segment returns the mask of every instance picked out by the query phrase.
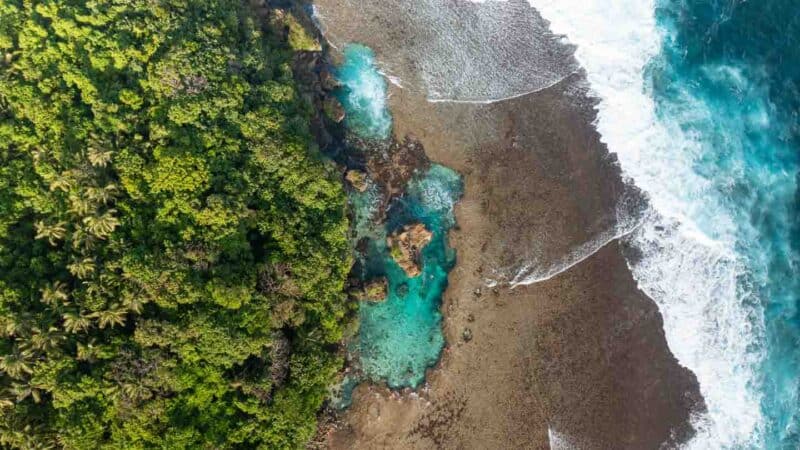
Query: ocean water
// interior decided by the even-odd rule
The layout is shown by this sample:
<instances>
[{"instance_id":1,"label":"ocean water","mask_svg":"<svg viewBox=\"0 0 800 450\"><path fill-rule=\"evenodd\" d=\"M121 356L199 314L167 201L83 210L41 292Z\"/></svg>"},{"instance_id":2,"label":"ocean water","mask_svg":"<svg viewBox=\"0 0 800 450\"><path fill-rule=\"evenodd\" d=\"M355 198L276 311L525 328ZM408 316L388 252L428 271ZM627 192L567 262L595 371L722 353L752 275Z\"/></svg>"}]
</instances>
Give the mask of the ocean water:
<instances>
[{"instance_id":1,"label":"ocean water","mask_svg":"<svg viewBox=\"0 0 800 450\"><path fill-rule=\"evenodd\" d=\"M387 277L389 288L386 301L378 303L362 302L359 315L360 329L354 348L360 362L360 368L366 378L378 382L385 381L391 388L416 387L424 380L426 369L436 364L444 344L439 307L442 295L447 285L447 275L455 262L455 251L447 245L447 232L455 224L453 208L461 193L461 180L458 174L444 166L432 165L430 169L412 179L404 196L396 200L389 208L387 221L370 239L361 275L366 280L382 276ZM433 239L423 250L421 256L422 274L410 279L393 259L386 245L386 235L406 224L420 222L433 233Z\"/></svg>"},{"instance_id":2,"label":"ocean water","mask_svg":"<svg viewBox=\"0 0 800 450\"><path fill-rule=\"evenodd\" d=\"M374 52L370 48L360 44L347 44L343 50L343 62L336 69L335 74L338 80L342 83L343 87L336 92L336 96L342 104L346 112L345 121L346 126L360 136L365 138L382 139L388 138L391 128L391 118L386 105L387 86L385 78L379 72L376 64Z\"/></svg>"},{"instance_id":3,"label":"ocean water","mask_svg":"<svg viewBox=\"0 0 800 450\"><path fill-rule=\"evenodd\" d=\"M403 38L388 40L381 45L380 68L392 82L412 92L422 93L433 102L452 102L487 103L499 98L522 95L549 87L575 72L576 64L565 64L571 52L550 33L541 17L522 0L473 3L448 0L419 0L389 1L339 0L335 2L322 1L312 10L322 30L350 28L352 23L359 24L355 34L368 41L370 36L387 34L386 24L391 23L393 28L402 32ZM327 31L325 36L333 45L346 48L347 40Z\"/></svg>"},{"instance_id":4,"label":"ocean water","mask_svg":"<svg viewBox=\"0 0 800 450\"><path fill-rule=\"evenodd\" d=\"M643 257L629 263L641 288L660 305L669 346L681 363L696 373L709 411L694 418L698 433L686 447L714 449L800 449L800 315L798 172L800 168L798 109L800 105L800 13L793 2L776 0L757 1L621 0L617 2L530 0L557 33L563 33L576 47L576 57L586 70L592 90L600 99L597 127L611 151L617 153L624 173L648 194L653 209L631 240Z\"/></svg>"}]
</instances>

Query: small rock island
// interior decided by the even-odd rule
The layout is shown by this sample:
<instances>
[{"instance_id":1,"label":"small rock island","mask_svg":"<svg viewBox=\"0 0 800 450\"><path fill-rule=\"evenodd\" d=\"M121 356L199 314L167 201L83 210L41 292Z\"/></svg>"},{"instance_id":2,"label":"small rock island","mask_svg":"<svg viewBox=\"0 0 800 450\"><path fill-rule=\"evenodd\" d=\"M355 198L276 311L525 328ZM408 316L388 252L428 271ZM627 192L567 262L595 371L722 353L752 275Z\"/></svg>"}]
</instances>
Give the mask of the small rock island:
<instances>
[{"instance_id":1,"label":"small rock island","mask_svg":"<svg viewBox=\"0 0 800 450\"><path fill-rule=\"evenodd\" d=\"M419 256L423 248L431 241L433 234L421 223L415 223L404 226L401 230L396 231L387 237L387 246L390 248L391 256L406 273L410 277L416 277L421 273Z\"/></svg>"}]
</instances>

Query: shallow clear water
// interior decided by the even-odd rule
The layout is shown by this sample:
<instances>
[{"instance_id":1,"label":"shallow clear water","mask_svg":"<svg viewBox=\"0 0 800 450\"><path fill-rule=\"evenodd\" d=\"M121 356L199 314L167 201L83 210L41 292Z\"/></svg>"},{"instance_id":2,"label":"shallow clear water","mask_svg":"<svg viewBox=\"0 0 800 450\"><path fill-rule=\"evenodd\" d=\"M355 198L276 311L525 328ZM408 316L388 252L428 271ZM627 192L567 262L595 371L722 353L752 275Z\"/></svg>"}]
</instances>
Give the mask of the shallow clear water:
<instances>
[{"instance_id":1,"label":"shallow clear water","mask_svg":"<svg viewBox=\"0 0 800 450\"><path fill-rule=\"evenodd\" d=\"M385 222L375 223L381 195L372 183L365 192L350 192L349 201L354 218L354 244L366 240L366 249L357 266L358 275L365 281L385 276L388 282L388 298L381 303L362 302L359 309L359 332L349 347L358 371L344 380L339 406L347 406L350 393L357 383L364 378L377 382L384 382L392 388L417 387L424 379L426 369L436 364L444 344L439 307L447 282L447 275L455 262L455 252L447 245L447 232L455 223L453 208L462 191L460 175L446 167L434 164L410 180L402 196L394 200L387 210ZM339 95L347 115L346 126L361 136L376 139L388 138L391 128L391 118L386 107L386 84L376 67L372 50L360 44L349 44L344 49L344 61L337 69L337 76L344 86ZM391 256L386 244L386 236L406 224L421 222L434 235L421 254L421 275L410 279Z\"/></svg>"},{"instance_id":2,"label":"shallow clear water","mask_svg":"<svg viewBox=\"0 0 800 450\"><path fill-rule=\"evenodd\" d=\"M391 118L386 105L387 84L383 76L379 73L375 60L374 52L368 47L358 44L347 44L343 51L343 63L336 68L336 76L343 86L336 93L346 112L345 125L361 137L368 138L383 139L388 138L391 128Z\"/></svg>"},{"instance_id":3,"label":"shallow clear water","mask_svg":"<svg viewBox=\"0 0 800 450\"><path fill-rule=\"evenodd\" d=\"M568 57L572 52L547 31L546 23L523 1L486 1L478 3L448 0L406 0L402 1L356 0L321 1L315 10L323 29L349 29L348 39L369 41L372 35L392 34L401 38L388 40L381 45L381 70L393 76L393 82L415 92L423 91L431 101L489 102L493 100L521 95L548 87L573 73L577 68ZM337 46L346 44L334 34L326 32L326 37Z\"/></svg>"},{"instance_id":4,"label":"shallow clear water","mask_svg":"<svg viewBox=\"0 0 800 450\"><path fill-rule=\"evenodd\" d=\"M439 310L442 295L447 285L447 275L455 262L455 253L447 244L447 232L454 224L453 207L461 192L461 180L457 173L440 165L435 165L411 181L404 196L393 203L388 212L388 219L383 232L370 242L364 274L365 279L381 276L388 278L389 290L387 300L380 303L363 302L360 309L360 330L355 349L359 355L361 368L365 375L374 381L385 381L391 388L417 387L424 379L426 369L436 364L444 344L441 326L441 314ZM422 222L433 234L433 240L423 249L421 257L422 274L410 279L391 257L385 241L385 235L407 223Z\"/></svg>"}]
</instances>

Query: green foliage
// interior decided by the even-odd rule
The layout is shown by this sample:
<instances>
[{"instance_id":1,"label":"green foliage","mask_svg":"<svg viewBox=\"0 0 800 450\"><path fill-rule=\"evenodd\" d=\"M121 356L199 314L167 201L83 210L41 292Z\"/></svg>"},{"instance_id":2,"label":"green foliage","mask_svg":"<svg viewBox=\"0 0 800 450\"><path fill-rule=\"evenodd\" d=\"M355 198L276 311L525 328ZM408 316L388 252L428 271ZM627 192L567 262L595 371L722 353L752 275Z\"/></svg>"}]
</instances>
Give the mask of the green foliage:
<instances>
[{"instance_id":1,"label":"green foliage","mask_svg":"<svg viewBox=\"0 0 800 450\"><path fill-rule=\"evenodd\" d=\"M312 36L305 29L291 12L286 12L285 15L280 19L285 23L288 28L288 42L291 47L296 50L319 51L321 47L318 41Z\"/></svg>"},{"instance_id":2,"label":"green foliage","mask_svg":"<svg viewBox=\"0 0 800 450\"><path fill-rule=\"evenodd\" d=\"M342 337L346 307L342 292L349 265L343 192L333 173L310 150L307 107L298 102L289 63L293 50L279 32L271 32L240 0L143 0L53 1L0 0L0 448L299 448L314 433L316 413L339 362L328 348ZM295 29L289 32L295 46L309 44Z\"/></svg>"}]
</instances>

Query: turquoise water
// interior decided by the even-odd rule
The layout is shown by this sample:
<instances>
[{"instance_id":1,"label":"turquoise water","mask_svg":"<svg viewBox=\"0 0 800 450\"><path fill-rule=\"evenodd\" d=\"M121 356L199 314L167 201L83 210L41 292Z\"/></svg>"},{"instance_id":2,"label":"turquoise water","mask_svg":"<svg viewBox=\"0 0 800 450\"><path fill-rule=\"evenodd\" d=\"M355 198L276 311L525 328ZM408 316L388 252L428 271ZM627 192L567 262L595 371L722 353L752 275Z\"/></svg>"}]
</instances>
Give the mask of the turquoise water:
<instances>
[{"instance_id":1,"label":"turquoise water","mask_svg":"<svg viewBox=\"0 0 800 450\"><path fill-rule=\"evenodd\" d=\"M391 118L386 105L387 84L383 76L379 73L375 60L374 52L368 47L358 44L349 44L343 50L343 63L336 68L336 76L343 86L335 94L346 110L345 125L360 136L365 138L382 139L388 138L391 128Z\"/></svg>"},{"instance_id":2,"label":"turquoise water","mask_svg":"<svg viewBox=\"0 0 800 450\"><path fill-rule=\"evenodd\" d=\"M762 342L752 342L748 351L760 355L750 387L760 398L762 416L749 443L740 445L745 448L800 449L800 226L798 184L800 161L800 11L796 2L784 0L738 1L659 0L655 18L665 34L660 56L651 65L652 94L656 102L656 112L662 121L678 124L685 135L690 136L701 150L693 160L693 168L707 186L717 208L695 212L694 219L704 234L717 241L733 235L735 257L744 267L737 279L739 299L762 318L757 324L740 323L743 330L751 326L763 327Z\"/></svg>"},{"instance_id":3,"label":"turquoise water","mask_svg":"<svg viewBox=\"0 0 800 450\"><path fill-rule=\"evenodd\" d=\"M364 281L384 276L388 281L388 298L381 303L361 302L359 310L359 331L349 346L355 369L343 382L341 395L336 402L340 406L348 406L350 393L360 380L384 382L392 388L417 387L424 379L426 370L437 363L444 344L439 307L447 282L447 275L455 262L455 252L447 245L447 232L455 223L453 208L462 191L461 179L457 173L445 167L435 164L423 172L415 174L406 187L404 195L394 200L387 210L385 222L376 219L380 197L378 187L371 184L365 192L350 192L349 201L353 214L354 244L367 242L353 271ZM386 104L386 84L376 67L373 52L363 45L351 44L344 48L344 60L335 73L344 86L337 94L346 111L346 126L363 138L388 139L392 123ZM432 241L423 249L421 256L422 274L410 279L390 255L386 242L387 235L407 224L421 222L433 233Z\"/></svg>"},{"instance_id":4,"label":"turquoise water","mask_svg":"<svg viewBox=\"0 0 800 450\"><path fill-rule=\"evenodd\" d=\"M380 227L371 237L362 267L362 277L366 280L384 275L388 280L389 290L387 301L379 303L362 302L360 309L360 331L352 349L358 354L361 369L366 378L378 382L385 381L391 388L416 387L424 380L426 369L436 364L444 344L439 307L442 295L447 285L447 275L455 262L455 253L447 244L447 232L454 224L453 207L461 192L461 180L457 173L440 165L433 165L430 169L411 180L404 196L396 200L390 207L386 224ZM386 235L406 224L421 221L433 234L433 240L423 249L421 257L422 274L410 279L390 255L386 243Z\"/></svg>"}]
</instances>

